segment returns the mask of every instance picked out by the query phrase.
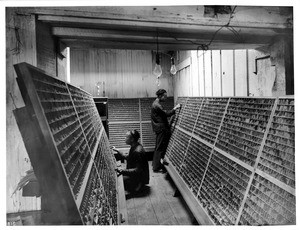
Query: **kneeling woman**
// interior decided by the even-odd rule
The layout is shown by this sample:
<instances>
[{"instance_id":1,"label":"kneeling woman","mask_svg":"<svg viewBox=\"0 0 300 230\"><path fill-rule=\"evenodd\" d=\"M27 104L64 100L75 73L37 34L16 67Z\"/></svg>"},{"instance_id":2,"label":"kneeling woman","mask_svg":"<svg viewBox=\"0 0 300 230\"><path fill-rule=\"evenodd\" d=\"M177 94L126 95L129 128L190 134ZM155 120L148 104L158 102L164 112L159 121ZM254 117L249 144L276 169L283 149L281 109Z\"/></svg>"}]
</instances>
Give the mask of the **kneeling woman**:
<instances>
[{"instance_id":1,"label":"kneeling woman","mask_svg":"<svg viewBox=\"0 0 300 230\"><path fill-rule=\"evenodd\" d=\"M149 167L145 151L142 145L138 142L140 135L137 130L133 130L126 133L125 143L131 146L128 154L121 153L120 151L115 148L112 149L119 154L115 157L118 159L126 159L126 169L119 168L115 170L123 175L124 183L125 190L126 190L132 193L136 193L142 190L144 186L149 183Z\"/></svg>"}]
</instances>

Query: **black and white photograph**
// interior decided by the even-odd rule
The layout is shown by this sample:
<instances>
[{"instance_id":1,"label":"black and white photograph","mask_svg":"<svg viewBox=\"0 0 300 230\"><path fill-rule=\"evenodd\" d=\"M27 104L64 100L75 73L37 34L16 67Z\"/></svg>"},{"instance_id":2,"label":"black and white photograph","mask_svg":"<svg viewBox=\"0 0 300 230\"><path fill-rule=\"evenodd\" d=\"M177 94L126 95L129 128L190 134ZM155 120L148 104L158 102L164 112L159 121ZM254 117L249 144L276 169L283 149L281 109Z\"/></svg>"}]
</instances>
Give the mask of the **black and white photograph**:
<instances>
[{"instance_id":1,"label":"black and white photograph","mask_svg":"<svg viewBox=\"0 0 300 230\"><path fill-rule=\"evenodd\" d=\"M3 171L3 227L8 228L12 226L65 227L72 225L108 225L116 227L179 227L230 228L238 226L242 229L258 226L262 229L296 229L299 222L296 198L297 163L295 133L296 98L298 66L296 50L299 26L295 20L300 12L298 1L151 1L1 1L2 24L1 41L3 64L2 100L2 143L4 158L2 167Z\"/></svg>"}]
</instances>

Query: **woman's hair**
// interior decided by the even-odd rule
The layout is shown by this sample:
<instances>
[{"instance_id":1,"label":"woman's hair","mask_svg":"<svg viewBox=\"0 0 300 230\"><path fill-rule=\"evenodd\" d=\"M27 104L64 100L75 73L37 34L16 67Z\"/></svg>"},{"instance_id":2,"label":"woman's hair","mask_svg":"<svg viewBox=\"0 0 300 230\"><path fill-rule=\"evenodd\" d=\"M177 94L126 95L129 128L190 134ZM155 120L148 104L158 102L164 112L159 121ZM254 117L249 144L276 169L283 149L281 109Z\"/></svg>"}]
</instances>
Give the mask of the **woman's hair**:
<instances>
[{"instance_id":1,"label":"woman's hair","mask_svg":"<svg viewBox=\"0 0 300 230\"><path fill-rule=\"evenodd\" d=\"M130 130L130 135L135 139L133 140L138 141L140 137L140 133L136 130L132 130L131 132Z\"/></svg>"},{"instance_id":2,"label":"woman's hair","mask_svg":"<svg viewBox=\"0 0 300 230\"><path fill-rule=\"evenodd\" d=\"M157 97L158 97L164 94L165 92L166 94L166 90L164 89L159 89L159 91L158 89L156 93Z\"/></svg>"}]
</instances>

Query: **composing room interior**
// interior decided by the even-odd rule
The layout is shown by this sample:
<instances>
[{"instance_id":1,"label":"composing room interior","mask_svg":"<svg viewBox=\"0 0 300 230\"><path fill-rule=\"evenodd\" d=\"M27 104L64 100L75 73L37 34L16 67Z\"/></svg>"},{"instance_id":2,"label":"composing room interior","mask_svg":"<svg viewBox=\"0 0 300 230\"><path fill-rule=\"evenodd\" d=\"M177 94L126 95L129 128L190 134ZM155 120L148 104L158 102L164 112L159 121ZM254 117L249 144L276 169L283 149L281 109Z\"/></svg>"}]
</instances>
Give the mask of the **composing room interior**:
<instances>
[{"instance_id":1,"label":"composing room interior","mask_svg":"<svg viewBox=\"0 0 300 230\"><path fill-rule=\"evenodd\" d=\"M164 6L89 6L5 7L6 56L6 225L229 225L296 225L294 63L294 49L293 6L195 5ZM115 148L126 154L131 148L124 136L131 130L137 130L140 135L137 143L143 146L149 169L149 181L140 193L130 194L124 187L124 176L117 169L126 165L127 161L116 158ZM166 144L164 171L152 171L152 162L157 144L157 133L153 131L151 113L158 89L165 89L167 99L161 102L163 109L174 111L168 120L170 139Z\"/></svg>"}]
</instances>

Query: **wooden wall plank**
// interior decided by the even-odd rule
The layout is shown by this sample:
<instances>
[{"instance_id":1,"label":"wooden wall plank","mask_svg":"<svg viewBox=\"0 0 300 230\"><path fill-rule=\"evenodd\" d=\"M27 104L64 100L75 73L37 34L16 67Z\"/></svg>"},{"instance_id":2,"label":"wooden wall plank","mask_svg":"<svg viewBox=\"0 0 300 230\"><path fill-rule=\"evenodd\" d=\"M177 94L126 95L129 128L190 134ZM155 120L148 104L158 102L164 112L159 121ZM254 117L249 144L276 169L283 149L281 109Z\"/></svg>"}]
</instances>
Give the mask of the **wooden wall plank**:
<instances>
[{"instance_id":1,"label":"wooden wall plank","mask_svg":"<svg viewBox=\"0 0 300 230\"><path fill-rule=\"evenodd\" d=\"M203 50L199 51L198 52L198 65L199 67L198 71L199 87L199 96L205 96L205 86L204 69L204 57L205 51L201 51Z\"/></svg>"},{"instance_id":2,"label":"wooden wall plank","mask_svg":"<svg viewBox=\"0 0 300 230\"><path fill-rule=\"evenodd\" d=\"M223 91L222 96L234 96L234 90L233 65L233 51L231 50L222 50L221 54L222 58L222 93Z\"/></svg>"},{"instance_id":3,"label":"wooden wall plank","mask_svg":"<svg viewBox=\"0 0 300 230\"><path fill-rule=\"evenodd\" d=\"M255 58L260 56L260 52L255 50L249 50L248 54L249 60L249 67L248 71L249 79L249 96L258 96L259 94L259 90L258 92L259 85L258 78L256 74L254 74L255 68Z\"/></svg>"},{"instance_id":4,"label":"wooden wall plank","mask_svg":"<svg viewBox=\"0 0 300 230\"><path fill-rule=\"evenodd\" d=\"M164 88L167 90L169 96L173 96L173 77L169 74L170 64L170 58L162 56L161 62L163 73L160 79L160 83L159 87L156 84L156 78L152 73L154 66L154 59L151 51L139 50L102 50L98 49L94 50L75 50L71 50L71 83L81 87L94 96L104 96L112 98L123 98L146 97L154 97L158 88ZM99 82L100 88L100 95L97 95L97 89L96 84Z\"/></svg>"},{"instance_id":5,"label":"wooden wall plank","mask_svg":"<svg viewBox=\"0 0 300 230\"><path fill-rule=\"evenodd\" d=\"M188 66L184 68L177 72L176 76L174 78L174 99L176 102L177 97L191 95L193 86L192 83L193 81L191 75L191 66Z\"/></svg>"},{"instance_id":6,"label":"wooden wall plank","mask_svg":"<svg viewBox=\"0 0 300 230\"><path fill-rule=\"evenodd\" d=\"M192 86L192 96L199 96L199 84L198 73L198 69L197 60L198 62L197 55L197 51L191 51L191 55L192 61L191 70Z\"/></svg>"},{"instance_id":7,"label":"wooden wall plank","mask_svg":"<svg viewBox=\"0 0 300 230\"><path fill-rule=\"evenodd\" d=\"M221 79L222 81L221 77L220 52L220 50L214 50L216 51L212 51L212 69L213 89L213 96L221 96L222 94Z\"/></svg>"},{"instance_id":8,"label":"wooden wall plank","mask_svg":"<svg viewBox=\"0 0 300 230\"><path fill-rule=\"evenodd\" d=\"M37 65L36 44L36 27L34 15L17 15L16 13L19 9L7 7L5 17L6 15L6 167L6 212L11 213L20 211L39 210L41 209L41 205L40 198L32 197L22 197L22 190L18 191L13 195L13 192L22 177L26 175L26 171L31 168L31 164L13 113L13 109L23 107L24 103L18 86L16 80L16 75L12 65L25 61L33 65ZM17 40L17 34L19 35L21 45ZM17 50L18 44L20 48L19 53ZM17 33L15 29L15 28L19 28Z\"/></svg>"},{"instance_id":9,"label":"wooden wall plank","mask_svg":"<svg viewBox=\"0 0 300 230\"><path fill-rule=\"evenodd\" d=\"M204 69L205 87L205 96L212 96L213 81L212 80L212 68L211 51L206 51L204 55Z\"/></svg>"},{"instance_id":10,"label":"wooden wall plank","mask_svg":"<svg viewBox=\"0 0 300 230\"><path fill-rule=\"evenodd\" d=\"M53 36L52 35L50 26L46 24L39 21L37 21L36 24L36 38L37 44L36 42L37 56L37 67L44 70L45 71L50 75L55 76L57 76L57 67L56 54L57 50L56 43Z\"/></svg>"},{"instance_id":11,"label":"wooden wall plank","mask_svg":"<svg viewBox=\"0 0 300 230\"><path fill-rule=\"evenodd\" d=\"M246 54L246 50L235 50L235 74L235 88L236 96L247 96L247 65Z\"/></svg>"}]
</instances>

